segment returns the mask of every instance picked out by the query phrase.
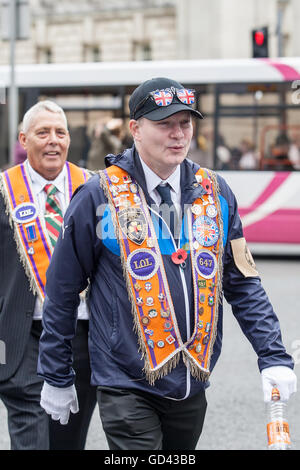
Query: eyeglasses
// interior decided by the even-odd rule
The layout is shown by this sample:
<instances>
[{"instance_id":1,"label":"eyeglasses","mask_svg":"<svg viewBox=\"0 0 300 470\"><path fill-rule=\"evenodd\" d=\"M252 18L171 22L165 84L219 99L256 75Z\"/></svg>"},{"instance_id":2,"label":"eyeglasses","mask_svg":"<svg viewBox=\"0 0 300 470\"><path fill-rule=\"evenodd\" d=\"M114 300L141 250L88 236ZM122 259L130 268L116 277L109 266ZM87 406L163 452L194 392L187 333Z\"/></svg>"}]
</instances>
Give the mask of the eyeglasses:
<instances>
[{"instance_id":1,"label":"eyeglasses","mask_svg":"<svg viewBox=\"0 0 300 470\"><path fill-rule=\"evenodd\" d=\"M142 108L148 99L150 99L159 107L165 107L170 105L173 101L176 96L183 104L190 105L194 104L195 100L195 90L191 89L187 89L183 88L179 89L173 87L170 88L159 90L149 92L145 98L140 102L137 105L134 111L134 117L138 110Z\"/></svg>"}]
</instances>

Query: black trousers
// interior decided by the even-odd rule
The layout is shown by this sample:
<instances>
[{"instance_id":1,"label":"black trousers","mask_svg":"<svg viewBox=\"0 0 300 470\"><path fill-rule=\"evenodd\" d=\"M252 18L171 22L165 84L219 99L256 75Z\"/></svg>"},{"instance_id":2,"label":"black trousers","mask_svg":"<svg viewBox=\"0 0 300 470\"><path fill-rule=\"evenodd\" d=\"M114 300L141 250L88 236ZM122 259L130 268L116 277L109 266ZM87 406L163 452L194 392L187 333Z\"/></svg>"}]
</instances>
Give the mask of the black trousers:
<instances>
[{"instance_id":1,"label":"black trousers","mask_svg":"<svg viewBox=\"0 0 300 470\"><path fill-rule=\"evenodd\" d=\"M101 420L110 450L194 450L201 434L206 411L207 403L204 391L190 398L179 401L158 397L154 395L137 391L97 387L97 398Z\"/></svg>"},{"instance_id":2,"label":"black trousers","mask_svg":"<svg viewBox=\"0 0 300 470\"><path fill-rule=\"evenodd\" d=\"M73 342L74 362L73 366L76 372L76 385L80 411L75 415L71 413L69 423L64 425L52 420L40 406L40 395L43 382L37 375L37 364L39 339L42 330L41 321L33 321L31 332L23 359L16 373L9 380L0 383L0 398L6 406L8 414L8 426L12 450L67 450L84 449L86 438L91 417L96 404L96 388L90 385L90 371L88 349L88 321L84 320L77 322L77 331Z\"/></svg>"}]
</instances>

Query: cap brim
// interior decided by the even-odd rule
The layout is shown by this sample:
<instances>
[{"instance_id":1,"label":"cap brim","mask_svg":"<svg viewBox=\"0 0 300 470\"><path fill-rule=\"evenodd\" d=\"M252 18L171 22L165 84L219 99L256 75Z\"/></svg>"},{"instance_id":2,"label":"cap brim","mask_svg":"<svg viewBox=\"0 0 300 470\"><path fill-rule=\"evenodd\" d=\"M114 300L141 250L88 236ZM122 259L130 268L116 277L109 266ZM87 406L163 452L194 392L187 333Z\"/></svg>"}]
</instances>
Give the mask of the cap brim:
<instances>
[{"instance_id":1,"label":"cap brim","mask_svg":"<svg viewBox=\"0 0 300 470\"><path fill-rule=\"evenodd\" d=\"M192 114L200 119L203 119L203 115L198 111L194 109L189 106L182 103L174 103L170 105L163 107L163 106L151 111L148 113L143 114L143 117L153 121L157 121L162 120L172 115L182 111L188 111L192 113Z\"/></svg>"}]
</instances>

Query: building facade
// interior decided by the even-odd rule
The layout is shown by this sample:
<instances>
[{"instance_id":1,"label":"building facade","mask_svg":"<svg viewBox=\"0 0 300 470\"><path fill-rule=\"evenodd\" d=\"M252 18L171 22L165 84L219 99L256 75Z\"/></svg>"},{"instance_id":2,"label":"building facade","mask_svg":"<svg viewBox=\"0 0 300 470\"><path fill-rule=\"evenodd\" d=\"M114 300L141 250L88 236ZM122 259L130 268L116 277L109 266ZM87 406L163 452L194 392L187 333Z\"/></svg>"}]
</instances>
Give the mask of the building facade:
<instances>
[{"instance_id":1,"label":"building facade","mask_svg":"<svg viewBox=\"0 0 300 470\"><path fill-rule=\"evenodd\" d=\"M161 0L112 0L108 2L101 0L63 0L59 2L44 0L30 0L31 20L30 38L18 41L16 49L16 63L50 63L116 61L176 59L176 2L172 0L165 1ZM4 64L9 63L9 46L7 42L0 43L1 50L0 63Z\"/></svg>"},{"instance_id":2,"label":"building facade","mask_svg":"<svg viewBox=\"0 0 300 470\"><path fill-rule=\"evenodd\" d=\"M232 0L139 0L61 0L57 3L52 0L29 0L31 14L30 33L28 39L17 41L15 51L15 64L72 63L153 60L159 61L183 59L235 59L252 57L252 29L267 26L269 33L269 57L300 56L300 0L254 0L248 1ZM76 163L84 152L86 132L89 137L98 122L120 115L113 109L105 110L100 107L89 111L82 111L71 107L65 108L66 96L50 96L67 110L68 119L72 129L72 154ZM266 124L272 125L285 119L282 113L276 113L268 118L246 117L235 116L229 119L220 119L219 132L232 147L237 147L242 138L251 139L256 148L259 142L260 131ZM199 102L206 119L198 125L197 132L204 132L207 141L212 143L216 126L214 120L216 105L214 86L201 89ZM0 165L7 160L8 106L0 108ZM255 93L247 92L242 97L238 94L226 94L222 96L223 104L251 106L256 99ZM10 64L10 43L0 35L0 65ZM278 105L280 95L277 91L274 95L266 92L259 104ZM19 115L22 116L28 104L20 99ZM289 121L299 122L297 111ZM123 101L128 102L128 94ZM100 98L95 95L90 98Z\"/></svg>"},{"instance_id":3,"label":"building facade","mask_svg":"<svg viewBox=\"0 0 300 470\"><path fill-rule=\"evenodd\" d=\"M237 0L197 0L112 0L108 2L101 0L61 0L57 3L50 0L29 0L31 19L30 35L28 39L18 41L16 49L16 63L49 63L100 61L160 60L187 59L240 58L252 57L251 30L256 27L269 26L269 46L270 56L300 56L300 31L298 27L300 20L300 2L296 0L252 0L248 2ZM0 41L0 64L8 64L10 51L8 41Z\"/></svg>"}]
</instances>

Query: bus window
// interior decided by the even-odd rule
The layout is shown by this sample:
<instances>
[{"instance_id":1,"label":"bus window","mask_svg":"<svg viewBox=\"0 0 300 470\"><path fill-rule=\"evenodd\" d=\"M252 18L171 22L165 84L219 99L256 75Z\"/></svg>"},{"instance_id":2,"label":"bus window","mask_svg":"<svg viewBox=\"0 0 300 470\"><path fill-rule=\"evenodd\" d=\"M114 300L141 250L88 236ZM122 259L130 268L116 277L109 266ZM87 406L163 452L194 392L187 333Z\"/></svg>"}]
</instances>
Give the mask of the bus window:
<instances>
[{"instance_id":1,"label":"bus window","mask_svg":"<svg viewBox=\"0 0 300 470\"><path fill-rule=\"evenodd\" d=\"M261 137L260 160L260 169L263 170L290 171L300 169L300 125L275 125L273 126L267 126L263 129Z\"/></svg>"}]
</instances>

